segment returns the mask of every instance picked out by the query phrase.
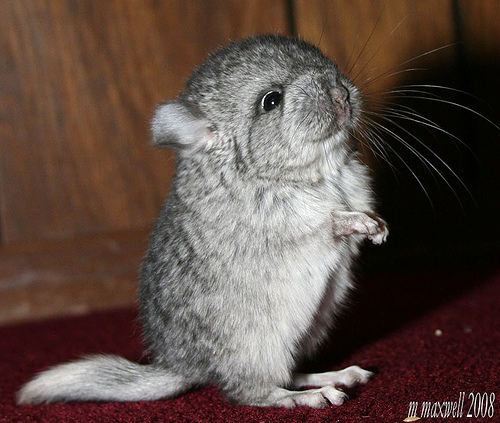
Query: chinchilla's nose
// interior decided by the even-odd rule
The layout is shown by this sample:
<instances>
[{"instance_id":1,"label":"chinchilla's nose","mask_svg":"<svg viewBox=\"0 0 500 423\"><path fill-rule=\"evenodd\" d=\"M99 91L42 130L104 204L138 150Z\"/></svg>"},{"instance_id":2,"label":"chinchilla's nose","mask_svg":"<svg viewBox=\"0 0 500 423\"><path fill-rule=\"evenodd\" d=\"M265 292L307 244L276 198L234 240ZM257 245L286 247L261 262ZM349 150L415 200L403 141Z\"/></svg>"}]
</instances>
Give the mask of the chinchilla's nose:
<instances>
[{"instance_id":1,"label":"chinchilla's nose","mask_svg":"<svg viewBox=\"0 0 500 423\"><path fill-rule=\"evenodd\" d=\"M336 114L338 123L342 123L349 119L351 114L351 106L349 100L349 92L347 88L341 84L337 84L337 85L330 89L329 92L330 98Z\"/></svg>"},{"instance_id":2,"label":"chinchilla's nose","mask_svg":"<svg viewBox=\"0 0 500 423\"><path fill-rule=\"evenodd\" d=\"M330 94L332 99L336 104L344 106L345 104L349 102L349 93L348 89L341 84L330 89Z\"/></svg>"}]
</instances>

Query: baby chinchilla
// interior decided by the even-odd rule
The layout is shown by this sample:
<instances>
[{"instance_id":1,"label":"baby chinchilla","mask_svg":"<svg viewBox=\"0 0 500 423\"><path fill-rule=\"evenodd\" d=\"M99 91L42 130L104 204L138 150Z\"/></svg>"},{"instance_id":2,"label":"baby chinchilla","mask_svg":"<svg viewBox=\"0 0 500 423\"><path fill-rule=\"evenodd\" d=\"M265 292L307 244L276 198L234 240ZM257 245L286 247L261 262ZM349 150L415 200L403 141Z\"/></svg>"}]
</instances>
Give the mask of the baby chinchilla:
<instances>
[{"instance_id":1,"label":"baby chinchilla","mask_svg":"<svg viewBox=\"0 0 500 423\"><path fill-rule=\"evenodd\" d=\"M343 403L345 395L333 386L367 382L371 374L355 365L341 371L307 375L294 373L297 361L311 355L324 339L352 284L351 268L364 237L378 245L388 237L387 224L374 213L367 169L359 160L355 142L350 135L359 120L362 105L359 90L317 48L301 40L279 36L259 36L235 42L217 51L193 72L179 98L159 105L151 124L156 145L175 149L178 153L175 177L167 200L157 222L141 274L140 296L142 321L151 364L142 366L114 356L96 356L48 369L23 387L18 395L18 403L97 400L108 401L154 400L178 395L195 387L216 383L230 400L245 405L294 407L301 404L316 407ZM292 390L311 385L317 389Z\"/></svg>"}]
</instances>

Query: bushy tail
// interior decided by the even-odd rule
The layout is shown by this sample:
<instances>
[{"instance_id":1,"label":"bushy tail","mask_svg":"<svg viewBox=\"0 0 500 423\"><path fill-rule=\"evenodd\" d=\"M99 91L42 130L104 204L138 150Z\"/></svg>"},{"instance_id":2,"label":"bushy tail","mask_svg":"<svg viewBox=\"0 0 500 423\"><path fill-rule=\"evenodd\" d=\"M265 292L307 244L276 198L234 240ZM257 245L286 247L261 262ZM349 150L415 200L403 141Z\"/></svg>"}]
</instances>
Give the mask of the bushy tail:
<instances>
[{"instance_id":1,"label":"bushy tail","mask_svg":"<svg viewBox=\"0 0 500 423\"><path fill-rule=\"evenodd\" d=\"M33 404L70 401L125 401L156 400L162 398L174 396L181 393L190 387L186 379L156 365L143 365L131 362L121 357L108 355L99 355L56 366L40 374L21 388L17 395L18 404Z\"/></svg>"}]
</instances>

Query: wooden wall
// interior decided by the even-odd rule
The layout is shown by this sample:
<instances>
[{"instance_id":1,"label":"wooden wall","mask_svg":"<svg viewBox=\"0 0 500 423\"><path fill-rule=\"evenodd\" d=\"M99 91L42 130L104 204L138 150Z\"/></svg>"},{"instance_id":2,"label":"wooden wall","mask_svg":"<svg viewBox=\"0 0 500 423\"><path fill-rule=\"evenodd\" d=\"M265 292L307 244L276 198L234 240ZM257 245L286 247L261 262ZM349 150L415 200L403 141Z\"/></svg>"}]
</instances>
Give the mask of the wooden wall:
<instances>
[{"instance_id":1,"label":"wooden wall","mask_svg":"<svg viewBox=\"0 0 500 423\"><path fill-rule=\"evenodd\" d=\"M445 90L435 93L483 112L500 122L498 68L500 53L500 4L495 0L391 0L250 0L170 1L4 0L0 3L0 307L0 323L68 314L131 304L135 299L137 271L146 248L149 230L168 192L175 160L170 152L156 150L149 144L149 121L156 102L176 96L193 67L219 46L251 34L276 32L300 36L318 45L372 95L372 108L377 111L383 92L402 84L447 85L472 92L489 102L492 108ZM438 182L408 154L394 147L421 179L434 203L432 207L404 164L394 162L401 173L394 177L391 168L366 151L366 158L375 170L385 215L389 218L393 232L389 246L368 255L374 263L392 263L410 258L485 257L495 252L494 235L500 235L497 199L500 186L497 169L499 132L470 113L438 102L416 102L410 106L436 121L468 145L457 144L437 131L416 133L434 148L470 188L477 205L450 172L446 176L459 197L458 201L444 181ZM426 71L399 72L406 68L426 68ZM478 236L487 226L490 237ZM443 175L448 170L437 164Z\"/></svg>"}]
</instances>

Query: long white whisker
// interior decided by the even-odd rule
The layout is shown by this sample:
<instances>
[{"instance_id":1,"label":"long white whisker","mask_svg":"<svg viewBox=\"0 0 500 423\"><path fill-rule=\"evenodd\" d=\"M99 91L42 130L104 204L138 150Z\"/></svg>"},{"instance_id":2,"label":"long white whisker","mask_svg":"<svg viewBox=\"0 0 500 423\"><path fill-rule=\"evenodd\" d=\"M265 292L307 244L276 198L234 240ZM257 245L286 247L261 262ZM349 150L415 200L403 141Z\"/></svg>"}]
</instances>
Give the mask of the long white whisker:
<instances>
[{"instance_id":1,"label":"long white whisker","mask_svg":"<svg viewBox=\"0 0 500 423\"><path fill-rule=\"evenodd\" d=\"M452 87L442 86L443 85L429 84L408 84L402 87L395 87L398 88L402 88L406 87L411 88L426 88L443 90L450 91L462 94L472 98L482 103L490 108L492 107L487 103L487 102L480 98L466 91Z\"/></svg>"},{"instance_id":2,"label":"long white whisker","mask_svg":"<svg viewBox=\"0 0 500 423\"><path fill-rule=\"evenodd\" d=\"M402 67L407 64L426 56L437 52L450 47L457 45L459 43L451 43L446 45L433 49L408 59L401 63L389 69L385 72L381 74L376 77L366 79L366 80L359 84L364 90L370 84L383 78L392 76L401 72L393 72L394 70ZM423 70L420 68L415 68L411 70Z\"/></svg>"},{"instance_id":3,"label":"long white whisker","mask_svg":"<svg viewBox=\"0 0 500 423\"><path fill-rule=\"evenodd\" d=\"M367 103L373 102L372 103L383 105L383 109L380 113L389 115L396 118L408 120L436 130L445 134L467 149L473 156L477 160L479 160L469 145L452 133L446 130L442 127L440 125L409 107L401 104L391 102L388 106L386 101L367 95ZM434 94L419 90L414 90L416 91L430 95L437 98L442 98ZM385 92L388 93L393 93L395 90ZM410 95L408 98L412 98Z\"/></svg>"},{"instance_id":4,"label":"long white whisker","mask_svg":"<svg viewBox=\"0 0 500 423\"><path fill-rule=\"evenodd\" d=\"M373 59L379 52L389 37L391 37L399 26L408 18L409 14L407 14L393 29L381 42L378 48L377 49L368 60L364 65L352 79L355 82L358 77L371 62Z\"/></svg>"},{"instance_id":5,"label":"long white whisker","mask_svg":"<svg viewBox=\"0 0 500 423\"><path fill-rule=\"evenodd\" d=\"M375 134L367 130L360 125L356 130L360 135L368 140L370 144L364 142L353 133L350 135L373 153L377 160L381 159L389 165L394 173L397 169L391 162L389 158L384 150L380 144L384 144L383 139L377 140ZM375 147L376 151L370 146L372 145Z\"/></svg>"},{"instance_id":6,"label":"long white whisker","mask_svg":"<svg viewBox=\"0 0 500 423\"><path fill-rule=\"evenodd\" d=\"M378 81L398 75L411 72L423 71L427 71L429 69L425 68L407 68L398 71L394 71L389 73L385 72L377 76L372 77L368 78L364 81L359 84L363 89L364 90L371 84Z\"/></svg>"},{"instance_id":7,"label":"long white whisker","mask_svg":"<svg viewBox=\"0 0 500 423\"><path fill-rule=\"evenodd\" d=\"M431 198L428 192L416 174L406 162L398 152L391 147L391 150L405 166L415 179L421 188L428 200L433 210L434 210L434 206ZM389 130L383 125L369 118L365 117L365 122L371 125L373 131L382 131L388 134L393 137L397 140L401 142L408 148L405 141L401 139L398 135ZM408 149L420 159L422 160L419 155L418 151L413 151L410 145ZM427 166L425 162L422 163ZM380 135L381 139L383 137Z\"/></svg>"},{"instance_id":8,"label":"long white whisker","mask_svg":"<svg viewBox=\"0 0 500 423\"><path fill-rule=\"evenodd\" d=\"M398 90L401 94L400 96L399 94L389 96L392 98L407 98L423 100L432 101L450 105L467 111L481 118L487 122L491 125L496 129L500 131L500 127L491 120L482 114L471 108L456 102L451 101L440 98L428 97L412 95L410 96L401 95L405 93L403 90Z\"/></svg>"},{"instance_id":9,"label":"long white whisker","mask_svg":"<svg viewBox=\"0 0 500 423\"><path fill-rule=\"evenodd\" d=\"M451 167L437 154L429 147L417 137L405 128L386 116L380 115L379 117L394 125L406 133L416 141L423 147L433 155L450 172L463 187L469 195L474 202L474 198L467 186ZM407 142L403 140L400 136L391 131L392 135L394 136L408 148L414 150L414 152L418 153L418 156L426 162L441 178L447 185L456 197L462 208L463 211L464 209L463 205L458 195L446 178L444 176L436 167L432 162L419 152Z\"/></svg>"},{"instance_id":10,"label":"long white whisker","mask_svg":"<svg viewBox=\"0 0 500 423\"><path fill-rule=\"evenodd\" d=\"M474 153L468 145L458 137L452 133L446 130L432 120L413 111L411 109L401 105L399 105L400 109L404 107L411 110L405 110L388 107L385 107L382 113L387 114L386 111L388 111L390 116L393 117L410 121L417 123L445 134L451 138L456 141L464 147L477 158Z\"/></svg>"},{"instance_id":11,"label":"long white whisker","mask_svg":"<svg viewBox=\"0 0 500 423\"><path fill-rule=\"evenodd\" d=\"M373 96L375 94L379 95L383 98L388 97L393 99L393 94L411 94L415 93L428 95L429 97L442 98L438 95L424 90L411 89L407 89L405 85L401 87L397 87L393 89L389 90L384 90L374 91L369 94ZM407 96L410 98L412 96Z\"/></svg>"},{"instance_id":12,"label":"long white whisker","mask_svg":"<svg viewBox=\"0 0 500 423\"><path fill-rule=\"evenodd\" d=\"M410 171L413 175L418 181L420 183L416 175L405 161L389 143L384 139L382 128L386 129L383 125L365 116L363 123L371 129L370 134L377 138L379 141L379 143L389 150L401 160ZM432 175L430 169L427 165L418 155L416 151L412 151L412 153L417 155L417 156L427 168ZM394 137L394 134L390 133L388 134L392 137ZM386 135L389 132L385 131ZM404 146L404 140L402 140L403 144Z\"/></svg>"}]
</instances>

